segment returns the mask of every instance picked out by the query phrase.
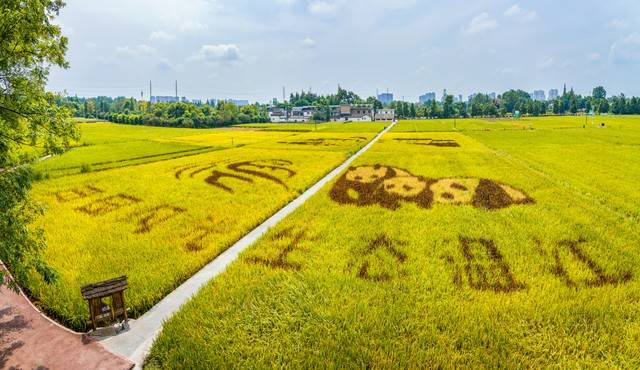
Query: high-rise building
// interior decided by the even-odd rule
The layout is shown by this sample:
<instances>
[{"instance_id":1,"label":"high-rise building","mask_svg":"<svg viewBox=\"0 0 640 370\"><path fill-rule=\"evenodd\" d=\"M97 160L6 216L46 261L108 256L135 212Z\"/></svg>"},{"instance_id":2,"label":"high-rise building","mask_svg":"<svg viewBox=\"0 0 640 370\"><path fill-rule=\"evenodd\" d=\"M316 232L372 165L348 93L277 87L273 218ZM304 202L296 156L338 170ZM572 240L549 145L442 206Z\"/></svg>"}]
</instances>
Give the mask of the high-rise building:
<instances>
[{"instance_id":1,"label":"high-rise building","mask_svg":"<svg viewBox=\"0 0 640 370\"><path fill-rule=\"evenodd\" d=\"M394 101L394 97L392 93L387 92L378 95L378 100L384 105L390 104L390 103Z\"/></svg>"},{"instance_id":2,"label":"high-rise building","mask_svg":"<svg viewBox=\"0 0 640 370\"><path fill-rule=\"evenodd\" d=\"M443 89L443 93L441 101L444 102L446 98L447 94L447 89Z\"/></svg>"},{"instance_id":3,"label":"high-rise building","mask_svg":"<svg viewBox=\"0 0 640 370\"><path fill-rule=\"evenodd\" d=\"M548 93L548 99L551 100L556 100L558 98L559 94L558 89L550 89Z\"/></svg>"},{"instance_id":4,"label":"high-rise building","mask_svg":"<svg viewBox=\"0 0 640 370\"><path fill-rule=\"evenodd\" d=\"M544 90L534 90L533 95L533 100L538 101L545 101L546 99Z\"/></svg>"},{"instance_id":5,"label":"high-rise building","mask_svg":"<svg viewBox=\"0 0 640 370\"><path fill-rule=\"evenodd\" d=\"M487 94L491 100L495 100L496 98L496 93L494 92Z\"/></svg>"},{"instance_id":6,"label":"high-rise building","mask_svg":"<svg viewBox=\"0 0 640 370\"><path fill-rule=\"evenodd\" d=\"M462 94L459 94L458 97L458 102L462 103L463 102L463 98Z\"/></svg>"},{"instance_id":7,"label":"high-rise building","mask_svg":"<svg viewBox=\"0 0 640 370\"><path fill-rule=\"evenodd\" d=\"M169 103L178 102L179 100L179 98L175 96L151 96L151 103Z\"/></svg>"},{"instance_id":8,"label":"high-rise building","mask_svg":"<svg viewBox=\"0 0 640 370\"><path fill-rule=\"evenodd\" d=\"M421 104L425 104L436 100L436 93L434 92L429 92L422 95L419 97L419 101Z\"/></svg>"}]
</instances>

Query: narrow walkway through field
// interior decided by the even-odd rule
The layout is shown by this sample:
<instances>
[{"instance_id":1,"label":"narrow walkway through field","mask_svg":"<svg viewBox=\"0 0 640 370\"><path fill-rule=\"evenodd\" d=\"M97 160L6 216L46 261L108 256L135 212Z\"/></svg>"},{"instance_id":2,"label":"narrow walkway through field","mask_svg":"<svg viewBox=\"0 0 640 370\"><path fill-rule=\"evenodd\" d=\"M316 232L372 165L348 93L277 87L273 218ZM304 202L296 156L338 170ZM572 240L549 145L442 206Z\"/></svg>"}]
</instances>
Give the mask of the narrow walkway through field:
<instances>
[{"instance_id":1,"label":"narrow walkway through field","mask_svg":"<svg viewBox=\"0 0 640 370\"><path fill-rule=\"evenodd\" d=\"M115 369L130 369L135 365L124 357L111 353L100 343L89 339L85 336L62 327L45 316L33 306L29 300L21 293L17 293L4 286L0 288L0 369ZM0 269L5 268L0 263Z\"/></svg>"},{"instance_id":2,"label":"narrow walkway through field","mask_svg":"<svg viewBox=\"0 0 640 370\"><path fill-rule=\"evenodd\" d=\"M358 157L365 152L387 132L394 126L395 121L379 133L366 145L299 196L246 235L190 278L138 319L130 322L130 330L113 337L107 338L102 342L108 349L117 354L125 356L141 366L154 340L162 328L164 322L180 309L180 307L199 291L202 286L225 270L231 263L237 259L240 253L251 245L276 224L296 209L344 170Z\"/></svg>"}]
</instances>

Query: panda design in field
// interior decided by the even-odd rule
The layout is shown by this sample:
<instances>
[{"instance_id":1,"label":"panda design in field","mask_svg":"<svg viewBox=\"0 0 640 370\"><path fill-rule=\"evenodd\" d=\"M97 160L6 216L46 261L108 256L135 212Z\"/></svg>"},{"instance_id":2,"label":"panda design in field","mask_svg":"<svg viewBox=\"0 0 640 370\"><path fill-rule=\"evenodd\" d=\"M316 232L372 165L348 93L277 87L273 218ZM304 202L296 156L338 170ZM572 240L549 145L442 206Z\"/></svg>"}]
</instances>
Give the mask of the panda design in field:
<instances>
[{"instance_id":1,"label":"panda design in field","mask_svg":"<svg viewBox=\"0 0 640 370\"><path fill-rule=\"evenodd\" d=\"M351 168L337 180L330 192L331 199L341 204L349 204L359 206L379 205L385 208L394 210L399 207L401 201L412 202L423 208L431 208L433 204L471 205L477 208L489 210L501 209L518 204L531 204L535 201L525 193L510 186L498 183L489 179L469 178L454 178L432 179L413 175L409 171L393 167L378 165L366 165Z\"/></svg>"}]
</instances>

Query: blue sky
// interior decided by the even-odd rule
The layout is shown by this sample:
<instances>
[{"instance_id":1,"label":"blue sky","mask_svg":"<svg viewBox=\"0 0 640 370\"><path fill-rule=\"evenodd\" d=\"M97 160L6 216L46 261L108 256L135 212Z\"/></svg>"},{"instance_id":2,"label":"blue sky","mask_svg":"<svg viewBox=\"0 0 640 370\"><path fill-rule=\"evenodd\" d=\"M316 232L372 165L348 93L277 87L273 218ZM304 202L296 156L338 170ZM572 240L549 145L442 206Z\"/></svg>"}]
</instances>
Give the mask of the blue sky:
<instances>
[{"instance_id":1,"label":"blue sky","mask_svg":"<svg viewBox=\"0 0 640 370\"><path fill-rule=\"evenodd\" d=\"M322 93L334 92L339 84L363 96L388 89L398 97L411 101L428 91L467 95L476 92L502 92L511 87L525 90L562 88L563 83L586 95L596 84L605 86L609 94L640 95L640 2L618 0L520 1L486 0L467 1L361 0L68 0L58 20L70 41L68 56L72 68L66 70L52 70L49 89L80 96L117 95L140 97L141 89L147 97L149 80L153 80L153 95L173 95L174 79L179 81L179 94L192 98L233 98L263 101L282 96L282 85L288 92L302 89Z\"/></svg>"}]
</instances>

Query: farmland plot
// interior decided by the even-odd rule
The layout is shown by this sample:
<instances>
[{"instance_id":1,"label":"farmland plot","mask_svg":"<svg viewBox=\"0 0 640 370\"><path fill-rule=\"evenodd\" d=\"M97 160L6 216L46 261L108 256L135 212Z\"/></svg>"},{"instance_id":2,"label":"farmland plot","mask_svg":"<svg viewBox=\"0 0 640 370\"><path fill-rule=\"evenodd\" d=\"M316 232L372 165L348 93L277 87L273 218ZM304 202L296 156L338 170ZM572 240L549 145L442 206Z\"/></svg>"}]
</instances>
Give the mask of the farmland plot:
<instances>
[{"instance_id":1,"label":"farmland plot","mask_svg":"<svg viewBox=\"0 0 640 370\"><path fill-rule=\"evenodd\" d=\"M279 367L318 368L349 366L356 368L474 367L640 367L640 289L639 238L636 222L554 179L560 172L542 173L464 134L449 132L408 132L387 134L344 173L245 252L234 265L207 286L164 326L147 362L149 368ZM587 165L575 154L573 167ZM478 138L495 144L489 134Z\"/></svg>"},{"instance_id":2,"label":"farmland plot","mask_svg":"<svg viewBox=\"0 0 640 370\"><path fill-rule=\"evenodd\" d=\"M254 140L256 147L252 145L164 161L42 181L36 184L33 195L48 206L48 211L37 223L44 228L49 246L44 257L60 274L59 282L51 286L44 284L35 276L26 287L39 304L53 317L75 329L85 329L88 310L80 295L80 287L84 284L128 274L130 287L127 293L127 301L136 316L146 311L169 292L251 229L279 209L344 160L349 153L362 146L373 137L373 133L357 134L363 139L331 141L330 150L306 145L303 150L293 150L299 145L289 142L291 134L267 133L265 137L272 141L271 145ZM179 140L207 141L220 139L209 137L210 133L201 138L183 137ZM312 138L301 134L299 140L320 140L322 135L314 134ZM254 137L263 133L253 132Z\"/></svg>"},{"instance_id":3,"label":"farmland plot","mask_svg":"<svg viewBox=\"0 0 640 370\"><path fill-rule=\"evenodd\" d=\"M135 165L195 155L218 150L246 145L262 141L285 137L292 134L284 132L258 132L251 130L216 129L200 130L177 128L162 128L116 124L100 122L80 124L81 138L70 151L64 154L41 162L36 165L36 169L45 176L56 177L77 174L83 172Z\"/></svg>"}]
</instances>

